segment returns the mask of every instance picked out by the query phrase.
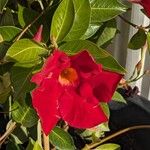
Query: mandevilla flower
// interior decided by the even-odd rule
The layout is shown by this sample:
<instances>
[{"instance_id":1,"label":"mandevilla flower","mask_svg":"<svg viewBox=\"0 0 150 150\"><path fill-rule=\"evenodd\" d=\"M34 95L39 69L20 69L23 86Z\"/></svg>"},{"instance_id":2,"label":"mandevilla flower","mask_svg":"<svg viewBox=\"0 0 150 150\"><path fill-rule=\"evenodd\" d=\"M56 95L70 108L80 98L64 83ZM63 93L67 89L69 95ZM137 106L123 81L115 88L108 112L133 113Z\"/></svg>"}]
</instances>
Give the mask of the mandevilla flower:
<instances>
[{"instance_id":1,"label":"mandevilla flower","mask_svg":"<svg viewBox=\"0 0 150 150\"><path fill-rule=\"evenodd\" d=\"M62 119L68 123L72 127L85 129L86 128L91 128L99 124L108 120L100 105L100 102L109 102L116 88L118 83L122 77L122 75L114 72L104 70L101 64L97 64L87 51L85 50L73 56L67 56L63 51L55 50L53 54L47 59L41 71L37 73L32 77L31 81L36 83L38 86L32 93L32 99L33 105L37 112L40 118L43 130L46 135L50 132L60 119Z\"/></svg>"},{"instance_id":2,"label":"mandevilla flower","mask_svg":"<svg viewBox=\"0 0 150 150\"><path fill-rule=\"evenodd\" d=\"M145 10L148 17L150 17L150 0L129 0L130 2L137 3L143 6L144 10Z\"/></svg>"}]
</instances>

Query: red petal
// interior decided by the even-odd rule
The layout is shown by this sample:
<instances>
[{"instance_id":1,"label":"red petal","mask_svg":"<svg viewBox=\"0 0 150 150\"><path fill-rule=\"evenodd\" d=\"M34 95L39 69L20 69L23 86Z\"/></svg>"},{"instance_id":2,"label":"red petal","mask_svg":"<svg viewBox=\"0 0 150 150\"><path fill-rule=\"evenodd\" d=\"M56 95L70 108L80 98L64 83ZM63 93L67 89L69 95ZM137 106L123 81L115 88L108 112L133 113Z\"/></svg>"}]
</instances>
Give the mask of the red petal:
<instances>
[{"instance_id":1,"label":"red petal","mask_svg":"<svg viewBox=\"0 0 150 150\"><path fill-rule=\"evenodd\" d=\"M113 95L113 94L115 91L119 82L123 76L123 75L113 72L103 70L102 73L101 73L95 77L90 81L93 88L94 95L98 98L97 99L102 102L102 101L106 102L110 101Z\"/></svg>"},{"instance_id":2,"label":"red petal","mask_svg":"<svg viewBox=\"0 0 150 150\"><path fill-rule=\"evenodd\" d=\"M96 105L96 106L90 103L86 102L86 99L83 98L78 95L73 91L68 91L66 90L59 101L59 105L60 113L62 117L69 125L73 127L85 129L86 128L91 128L103 122L107 121L107 118L102 110L99 105Z\"/></svg>"},{"instance_id":3,"label":"red petal","mask_svg":"<svg viewBox=\"0 0 150 150\"><path fill-rule=\"evenodd\" d=\"M90 84L85 82L85 83L80 84L79 91L80 91L80 95L87 100L85 101L89 103L90 103L94 105L98 105L99 103L98 99L94 97L96 96L93 95L93 90Z\"/></svg>"},{"instance_id":4,"label":"red petal","mask_svg":"<svg viewBox=\"0 0 150 150\"><path fill-rule=\"evenodd\" d=\"M42 41L42 37L43 25L41 25L36 33L33 38L33 40L37 42L41 42Z\"/></svg>"},{"instance_id":5,"label":"red petal","mask_svg":"<svg viewBox=\"0 0 150 150\"><path fill-rule=\"evenodd\" d=\"M55 80L51 80L45 79L40 87L39 87L32 92L32 100L33 106L36 110L40 118L42 125L43 130L47 136L50 131L51 131L56 124L59 119L59 114L57 108L58 107L57 102L58 104L57 100L60 92L60 89Z\"/></svg>"},{"instance_id":6,"label":"red petal","mask_svg":"<svg viewBox=\"0 0 150 150\"><path fill-rule=\"evenodd\" d=\"M38 73L37 73L34 75L33 76L31 80L33 82L35 82L38 86L41 83L44 78L50 78L52 75L55 76L56 79L57 77L60 73L61 70L70 66L70 60L68 56L64 53L58 50L55 50L53 54L54 55L49 56L46 61L44 65L43 66L42 70Z\"/></svg>"},{"instance_id":7,"label":"red petal","mask_svg":"<svg viewBox=\"0 0 150 150\"><path fill-rule=\"evenodd\" d=\"M80 72L80 75L84 78L88 78L96 74L101 72L102 70L102 68L100 64L96 64L96 63L92 57L88 52L88 51L85 50L81 52L76 55L70 57L71 59L72 66L76 69L79 74Z\"/></svg>"}]
</instances>

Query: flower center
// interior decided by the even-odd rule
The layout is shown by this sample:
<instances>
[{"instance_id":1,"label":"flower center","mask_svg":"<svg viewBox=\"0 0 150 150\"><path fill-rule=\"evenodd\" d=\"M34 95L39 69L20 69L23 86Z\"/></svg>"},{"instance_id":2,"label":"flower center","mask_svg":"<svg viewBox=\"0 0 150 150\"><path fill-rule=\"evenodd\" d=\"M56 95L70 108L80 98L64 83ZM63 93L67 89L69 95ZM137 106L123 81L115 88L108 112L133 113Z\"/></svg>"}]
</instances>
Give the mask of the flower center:
<instances>
[{"instance_id":1,"label":"flower center","mask_svg":"<svg viewBox=\"0 0 150 150\"><path fill-rule=\"evenodd\" d=\"M70 67L71 68L67 68L62 71L59 76L59 79L58 79L61 84L63 85L67 85L74 84L74 82L78 79L78 75L75 69Z\"/></svg>"}]
</instances>

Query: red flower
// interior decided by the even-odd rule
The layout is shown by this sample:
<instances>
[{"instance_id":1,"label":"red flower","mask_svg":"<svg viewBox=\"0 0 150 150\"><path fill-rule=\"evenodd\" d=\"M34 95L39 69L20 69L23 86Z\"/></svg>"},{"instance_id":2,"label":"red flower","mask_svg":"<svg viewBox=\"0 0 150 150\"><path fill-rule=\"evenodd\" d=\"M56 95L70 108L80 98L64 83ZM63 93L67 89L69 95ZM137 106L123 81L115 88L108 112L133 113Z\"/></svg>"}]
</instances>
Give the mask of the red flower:
<instances>
[{"instance_id":1,"label":"red flower","mask_svg":"<svg viewBox=\"0 0 150 150\"><path fill-rule=\"evenodd\" d=\"M38 86L32 93L33 105L37 112L41 120L43 130L44 130L45 134L49 133L61 118L69 124L70 126L78 128L90 128L95 126L103 122L107 121L107 118L101 108L98 102L106 102L110 101L118 83L122 77L120 74L108 71L103 70L101 64L96 64L92 57L91 57L87 51L83 51L73 56L67 56L65 53L58 50L55 50L52 56L48 58L40 72L35 74L32 78L32 82L35 82Z\"/></svg>"},{"instance_id":2,"label":"red flower","mask_svg":"<svg viewBox=\"0 0 150 150\"><path fill-rule=\"evenodd\" d=\"M144 10L145 10L148 17L150 17L150 0L128 0L131 2L141 4L139 5L143 6Z\"/></svg>"}]
</instances>

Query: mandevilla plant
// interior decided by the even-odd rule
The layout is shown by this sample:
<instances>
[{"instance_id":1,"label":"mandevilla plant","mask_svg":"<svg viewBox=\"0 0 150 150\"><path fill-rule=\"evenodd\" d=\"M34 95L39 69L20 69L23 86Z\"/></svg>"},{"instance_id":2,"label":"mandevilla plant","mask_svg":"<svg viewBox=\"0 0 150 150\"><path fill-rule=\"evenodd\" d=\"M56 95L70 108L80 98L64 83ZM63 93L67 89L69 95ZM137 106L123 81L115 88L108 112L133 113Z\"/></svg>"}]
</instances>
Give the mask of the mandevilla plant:
<instances>
[{"instance_id":1,"label":"mandevilla plant","mask_svg":"<svg viewBox=\"0 0 150 150\"><path fill-rule=\"evenodd\" d=\"M150 38L149 27L142 27L134 24L122 17L121 14L131 10L119 0L23 0L0 0L0 148L8 150L48 150L52 149L65 150L75 150L79 149L88 150L92 149L101 150L117 150L122 149L120 145L108 142L110 139L132 129L137 129L135 127L105 137L105 132L109 132L109 119L110 115L108 103L112 100L127 103L121 94L117 92L117 88L123 88L128 89L130 83L138 80L145 74L150 74L148 69L142 75L143 58L138 62L130 79L122 79L126 72L124 68L118 63L112 55L107 52L107 48L111 43L118 31L116 20L118 16L124 21L138 30L130 40L128 47L132 49L141 49L142 56L146 55L146 52L150 43ZM150 4L148 0L130 0L130 2L138 3L144 7L146 15L150 16Z\"/></svg>"}]
</instances>

